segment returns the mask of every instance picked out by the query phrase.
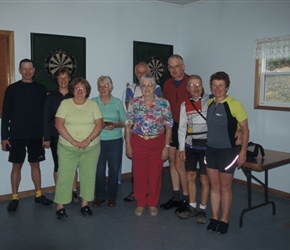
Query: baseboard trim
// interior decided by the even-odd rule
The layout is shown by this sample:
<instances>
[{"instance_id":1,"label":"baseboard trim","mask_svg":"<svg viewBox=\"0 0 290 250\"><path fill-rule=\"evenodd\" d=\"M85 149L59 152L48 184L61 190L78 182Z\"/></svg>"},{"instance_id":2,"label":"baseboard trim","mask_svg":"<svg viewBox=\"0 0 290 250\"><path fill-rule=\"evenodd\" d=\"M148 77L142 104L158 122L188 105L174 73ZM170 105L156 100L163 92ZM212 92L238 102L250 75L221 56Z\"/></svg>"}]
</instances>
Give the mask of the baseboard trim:
<instances>
[{"instance_id":1,"label":"baseboard trim","mask_svg":"<svg viewBox=\"0 0 290 250\"><path fill-rule=\"evenodd\" d=\"M290 199L290 193L284 192L276 189L270 188L269 189L269 194L271 194L277 196L281 198ZM21 198L33 196L35 195L35 190L29 190L27 191L19 192L19 198ZM51 186L51 187L42 188L42 192L43 194L47 193L51 193L55 191L55 186ZM2 201L6 201L11 200L11 194L6 194L4 195L0 195L0 202ZM233 182L239 184L240 184L246 187L247 184L246 181L234 178ZM264 191L263 187L260 185L253 183L252 182L252 187L257 190ZM128 179L132 177L132 173L124 173L126 174L122 174L122 180ZM167 170L169 170L169 167L164 167L164 171ZM78 182L78 186L79 188L79 184Z\"/></svg>"},{"instance_id":2,"label":"baseboard trim","mask_svg":"<svg viewBox=\"0 0 290 250\"><path fill-rule=\"evenodd\" d=\"M270 194L271 194L281 198L290 199L290 193L289 193L275 189L271 188L268 188L269 195ZM247 186L247 182L239 179L234 178L233 182L239 184L240 184L246 187ZM260 185L258 184L252 183L252 188L257 190L262 191L264 192L264 188Z\"/></svg>"},{"instance_id":3,"label":"baseboard trim","mask_svg":"<svg viewBox=\"0 0 290 250\"><path fill-rule=\"evenodd\" d=\"M29 190L25 191L19 192L19 198L23 198L28 197L35 196L35 190ZM42 188L42 194L49 193L51 193L55 192L55 186L49 186L51 187ZM11 200L11 192L10 194L0 195L0 202L5 201L7 201ZM128 179L132 177L132 174L130 173L124 173L126 174L122 174L122 180ZM77 184L78 188L79 186L79 181Z\"/></svg>"},{"instance_id":4,"label":"baseboard trim","mask_svg":"<svg viewBox=\"0 0 290 250\"><path fill-rule=\"evenodd\" d=\"M26 190L28 191L19 192L19 198L29 197L31 196L35 196L35 190ZM55 191L55 186L51 186L51 187L42 188L42 194L49 193L51 193ZM3 201L11 200L11 194L4 194L6 195L1 195L0 198L0 202Z\"/></svg>"}]
</instances>

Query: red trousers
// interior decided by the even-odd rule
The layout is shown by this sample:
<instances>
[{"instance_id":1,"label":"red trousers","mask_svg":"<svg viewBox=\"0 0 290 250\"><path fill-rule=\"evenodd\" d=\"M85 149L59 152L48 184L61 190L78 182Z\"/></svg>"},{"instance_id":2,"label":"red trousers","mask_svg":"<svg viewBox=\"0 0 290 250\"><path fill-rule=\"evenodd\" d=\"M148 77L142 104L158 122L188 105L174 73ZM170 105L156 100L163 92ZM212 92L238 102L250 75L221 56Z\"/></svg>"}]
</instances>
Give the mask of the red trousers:
<instances>
[{"instance_id":1,"label":"red trousers","mask_svg":"<svg viewBox=\"0 0 290 250\"><path fill-rule=\"evenodd\" d=\"M156 207L159 201L162 181L163 162L162 157L162 151L165 145L165 133L156 138L146 140L135 134L132 134L131 143L133 151L132 160L133 167L134 189L134 193L138 208L139 207L144 207L147 205L150 207Z\"/></svg>"}]
</instances>

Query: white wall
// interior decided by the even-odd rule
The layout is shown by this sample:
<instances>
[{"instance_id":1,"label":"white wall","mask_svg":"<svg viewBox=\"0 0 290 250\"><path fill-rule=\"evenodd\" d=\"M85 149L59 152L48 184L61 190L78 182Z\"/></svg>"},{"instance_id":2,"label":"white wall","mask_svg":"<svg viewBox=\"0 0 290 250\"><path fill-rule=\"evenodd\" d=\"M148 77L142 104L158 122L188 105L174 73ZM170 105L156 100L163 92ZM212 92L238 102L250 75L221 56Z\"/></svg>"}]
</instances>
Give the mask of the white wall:
<instances>
[{"instance_id":1,"label":"white wall","mask_svg":"<svg viewBox=\"0 0 290 250\"><path fill-rule=\"evenodd\" d=\"M185 60L187 74L197 73L201 75L206 86L211 74L219 70L223 70L229 73L232 83L229 94L238 99L243 103L248 113L252 140L258 142L268 148L284 151L289 151L289 137L288 126L290 117L288 112L253 110L254 73L254 60L252 56L253 42L255 38L289 34L288 26L290 17L286 13L290 8L290 3L279 3L273 7L274 3L224 2L202 2L183 8L169 4L146 1L74 2L30 2L25 0L21 2L0 2L0 30L14 30L15 42L15 56L16 72L19 62L23 58L30 57L30 33L40 33L68 35L86 37L87 49L87 78L94 88L90 97L97 96L96 79L102 74L111 75L115 86L113 94L120 99L126 83L132 81L133 56L133 41L140 41L170 44L174 45L174 52L182 55ZM271 187L290 193L290 185L287 177L290 173L289 165L282 168L271 170L269 183ZM0 195L11 193L10 182L11 163L7 161L8 154L0 151ZM50 151L46 151L48 159L41 164L42 174L42 187L54 186L52 177L53 167ZM30 169L27 162L23 166L20 191L30 190L34 189L30 176ZM123 156L123 173L131 172L131 161ZM245 179L240 171L236 171L236 178ZM16 80L20 79L20 74L16 73Z\"/></svg>"},{"instance_id":2,"label":"white wall","mask_svg":"<svg viewBox=\"0 0 290 250\"><path fill-rule=\"evenodd\" d=\"M33 2L26 1L22 2L0 2L0 30L14 30L15 48L16 80L19 80L20 76L17 69L19 61L23 58L30 58L30 33L40 33L68 35L86 37L87 60L86 69L86 77L93 87L91 97L97 96L96 80L101 75L110 75L114 83L113 95L121 99L127 82L132 82L133 66L133 41L140 41L171 44L175 46L175 51L179 53L182 43L180 39L182 31L178 29L177 36L172 35L173 28L181 26L182 19L172 19L167 13L174 13L179 16L183 10L163 3L152 3L132 1L70 2ZM10 180L11 163L7 161L8 153L0 151L0 195L11 193ZM47 160L41 163L42 177L42 187L54 186L52 174L54 169L50 151L46 150L46 156ZM22 179L19 191L34 190L30 175L30 167L26 161L22 170ZM123 173L131 172L131 161L124 154L123 159Z\"/></svg>"},{"instance_id":3,"label":"white wall","mask_svg":"<svg viewBox=\"0 0 290 250\"><path fill-rule=\"evenodd\" d=\"M218 71L224 71L229 74L231 81L231 85L228 93L242 102L247 112L248 116L250 132L250 140L262 144L264 148L282 151L286 152L290 152L290 134L289 130L290 118L289 112L279 111L258 110L253 108L254 100L255 68L255 60L253 56L254 40L259 38L288 35L290 34L289 26L290 20L289 9L290 11L290 2L272 1L231 1L223 2L219 1L211 2L207 1L198 3L184 10L185 21L184 26L186 41L183 48L187 69L186 71L191 74L195 73L200 75L203 79L207 91L209 92L209 81L210 75ZM269 176L269 187L290 193L290 184L289 180L290 172L290 164L270 171ZM241 170L240 170L235 172L235 177L241 179L246 180ZM256 175L263 180L263 174Z\"/></svg>"}]
</instances>

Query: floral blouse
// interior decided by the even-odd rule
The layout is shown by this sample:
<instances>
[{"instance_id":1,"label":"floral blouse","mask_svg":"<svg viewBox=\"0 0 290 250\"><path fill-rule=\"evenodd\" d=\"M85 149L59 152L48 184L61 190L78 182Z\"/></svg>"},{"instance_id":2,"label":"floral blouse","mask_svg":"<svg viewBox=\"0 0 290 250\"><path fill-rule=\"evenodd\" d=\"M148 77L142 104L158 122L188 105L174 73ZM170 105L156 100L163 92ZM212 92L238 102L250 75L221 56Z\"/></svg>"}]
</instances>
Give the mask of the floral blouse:
<instances>
[{"instance_id":1,"label":"floral blouse","mask_svg":"<svg viewBox=\"0 0 290 250\"><path fill-rule=\"evenodd\" d=\"M133 124L132 130L132 134L133 133L140 135L153 136L158 135L164 132L166 127L173 127L173 122L171 110L169 103L166 99L160 98L156 96L155 97L153 102L149 108L146 107L143 97L134 98L134 99L130 101L126 117L126 124Z\"/></svg>"}]
</instances>

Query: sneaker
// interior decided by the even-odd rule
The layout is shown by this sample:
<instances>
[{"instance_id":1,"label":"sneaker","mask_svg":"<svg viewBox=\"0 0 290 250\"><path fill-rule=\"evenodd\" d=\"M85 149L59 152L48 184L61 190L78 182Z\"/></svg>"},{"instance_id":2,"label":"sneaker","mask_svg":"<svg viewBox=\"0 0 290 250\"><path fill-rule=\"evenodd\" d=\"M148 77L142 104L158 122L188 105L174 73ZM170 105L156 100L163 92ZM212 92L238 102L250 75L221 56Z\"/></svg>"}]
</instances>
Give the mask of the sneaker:
<instances>
[{"instance_id":1,"label":"sneaker","mask_svg":"<svg viewBox=\"0 0 290 250\"><path fill-rule=\"evenodd\" d=\"M76 191L72 191L72 199L74 203L79 203L80 201L80 199L78 193Z\"/></svg>"},{"instance_id":2,"label":"sneaker","mask_svg":"<svg viewBox=\"0 0 290 250\"><path fill-rule=\"evenodd\" d=\"M11 200L11 201L8 206L7 209L9 212L14 211L16 211L17 208L19 203L19 200L15 199Z\"/></svg>"},{"instance_id":3,"label":"sneaker","mask_svg":"<svg viewBox=\"0 0 290 250\"><path fill-rule=\"evenodd\" d=\"M207 225L207 230L211 232L216 232L217 230L218 224L219 226L219 221L214 219L210 219L210 222L208 226Z\"/></svg>"},{"instance_id":4,"label":"sneaker","mask_svg":"<svg viewBox=\"0 0 290 250\"><path fill-rule=\"evenodd\" d=\"M48 199L43 195L39 196L41 197L35 197L35 201L36 203L40 203L46 206L51 205L54 203L49 199Z\"/></svg>"},{"instance_id":5,"label":"sneaker","mask_svg":"<svg viewBox=\"0 0 290 250\"><path fill-rule=\"evenodd\" d=\"M216 232L220 234L224 234L227 233L229 225L229 223L226 223L222 221L220 221L217 227L217 228Z\"/></svg>"},{"instance_id":6,"label":"sneaker","mask_svg":"<svg viewBox=\"0 0 290 250\"><path fill-rule=\"evenodd\" d=\"M206 217L206 211L203 209L199 209L198 213L197 214L197 220L196 222L201 224L205 224L207 220Z\"/></svg>"},{"instance_id":7,"label":"sneaker","mask_svg":"<svg viewBox=\"0 0 290 250\"><path fill-rule=\"evenodd\" d=\"M61 220L67 218L68 216L64 208L62 209L60 209L56 211L56 213L57 219Z\"/></svg>"},{"instance_id":8,"label":"sneaker","mask_svg":"<svg viewBox=\"0 0 290 250\"><path fill-rule=\"evenodd\" d=\"M173 207L178 207L178 206L180 202L178 201L174 201L173 198L169 200L165 203L160 205L160 208L163 208L164 210L168 210L172 208Z\"/></svg>"},{"instance_id":9,"label":"sneaker","mask_svg":"<svg viewBox=\"0 0 290 250\"><path fill-rule=\"evenodd\" d=\"M182 219L187 219L191 217L194 217L198 215L198 209L193 207L189 205L186 210L187 211L184 211L178 214L178 217Z\"/></svg>"},{"instance_id":10,"label":"sneaker","mask_svg":"<svg viewBox=\"0 0 290 250\"><path fill-rule=\"evenodd\" d=\"M183 212L186 211L189 205L188 201L184 199L181 201L180 201L178 206L176 210L175 209L175 213L176 213L178 214Z\"/></svg>"},{"instance_id":11,"label":"sneaker","mask_svg":"<svg viewBox=\"0 0 290 250\"><path fill-rule=\"evenodd\" d=\"M84 217L92 216L92 212L90 208L88 207L90 206L85 206L81 208L81 212Z\"/></svg>"}]
</instances>

